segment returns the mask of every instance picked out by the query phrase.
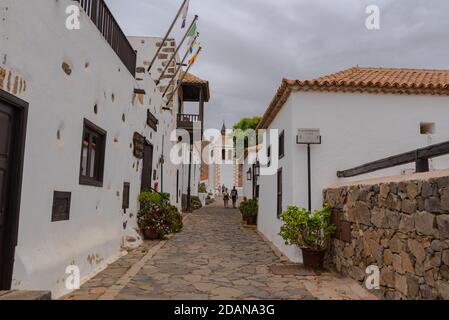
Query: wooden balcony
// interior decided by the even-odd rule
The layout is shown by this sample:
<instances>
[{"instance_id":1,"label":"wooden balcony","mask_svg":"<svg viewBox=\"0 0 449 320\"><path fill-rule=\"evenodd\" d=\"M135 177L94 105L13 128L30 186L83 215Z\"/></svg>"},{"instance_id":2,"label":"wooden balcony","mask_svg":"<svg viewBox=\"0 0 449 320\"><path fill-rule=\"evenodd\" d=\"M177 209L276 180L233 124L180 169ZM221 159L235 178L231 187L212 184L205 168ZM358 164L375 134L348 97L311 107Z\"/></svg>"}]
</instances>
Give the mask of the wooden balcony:
<instances>
[{"instance_id":1,"label":"wooden balcony","mask_svg":"<svg viewBox=\"0 0 449 320\"><path fill-rule=\"evenodd\" d=\"M183 129L189 131L193 131L194 127L194 123L202 122L201 121L200 115L192 114L178 114L177 117L177 128L179 129Z\"/></svg>"},{"instance_id":2,"label":"wooden balcony","mask_svg":"<svg viewBox=\"0 0 449 320\"><path fill-rule=\"evenodd\" d=\"M135 76L136 62L136 54L130 43L107 6L104 0L74 0L79 2L80 6L86 13L97 27L111 47L115 52L133 76Z\"/></svg>"}]
</instances>

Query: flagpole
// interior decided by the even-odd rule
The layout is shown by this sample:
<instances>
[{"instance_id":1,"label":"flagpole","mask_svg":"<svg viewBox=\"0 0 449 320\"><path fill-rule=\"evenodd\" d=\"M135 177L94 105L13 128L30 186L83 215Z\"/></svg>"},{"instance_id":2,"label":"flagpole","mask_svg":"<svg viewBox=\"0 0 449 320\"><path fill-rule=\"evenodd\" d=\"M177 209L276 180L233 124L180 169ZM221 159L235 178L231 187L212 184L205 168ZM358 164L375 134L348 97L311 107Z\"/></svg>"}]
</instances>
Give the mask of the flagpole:
<instances>
[{"instance_id":1,"label":"flagpole","mask_svg":"<svg viewBox=\"0 0 449 320\"><path fill-rule=\"evenodd\" d=\"M184 65L184 63L189 54L190 50L187 50L182 60L179 64L174 74L170 80L170 81L167 88L169 88L173 81L176 77ZM167 92L167 90L165 90L163 95L162 98L164 98ZM194 39L195 42L199 35L197 34Z\"/></svg>"},{"instance_id":2,"label":"flagpole","mask_svg":"<svg viewBox=\"0 0 449 320\"><path fill-rule=\"evenodd\" d=\"M181 47L187 37L187 36L198 19L198 15L195 15L195 17L180 43L169 61L166 65L158 80L156 81L156 85L158 85L165 74L170 65L175 58ZM195 40L197 38L196 36Z\"/></svg>"},{"instance_id":3,"label":"flagpole","mask_svg":"<svg viewBox=\"0 0 449 320\"><path fill-rule=\"evenodd\" d=\"M163 40L161 45L158 49L149 66L147 70L149 72L150 72L157 58L169 36L179 17L184 7L187 3L188 0L184 0L183 3L178 11L178 12L170 27Z\"/></svg>"},{"instance_id":4,"label":"flagpole","mask_svg":"<svg viewBox=\"0 0 449 320\"><path fill-rule=\"evenodd\" d=\"M189 51L187 51L184 56L175 73L171 79L167 87L162 96L162 98L164 98L168 91L174 79L175 79L179 72L182 68L183 64L189 53Z\"/></svg>"},{"instance_id":5,"label":"flagpole","mask_svg":"<svg viewBox=\"0 0 449 320\"><path fill-rule=\"evenodd\" d=\"M167 107L169 103L170 103L174 96L175 92L179 89L182 84L182 82L186 76L188 72L193 65L194 64L189 64L188 68L186 70L180 80L177 86L173 91L170 98L169 99L166 104ZM197 55L201 52L202 48L203 47L199 47L199 48L196 54ZM166 91L168 91L168 86Z\"/></svg>"}]
</instances>

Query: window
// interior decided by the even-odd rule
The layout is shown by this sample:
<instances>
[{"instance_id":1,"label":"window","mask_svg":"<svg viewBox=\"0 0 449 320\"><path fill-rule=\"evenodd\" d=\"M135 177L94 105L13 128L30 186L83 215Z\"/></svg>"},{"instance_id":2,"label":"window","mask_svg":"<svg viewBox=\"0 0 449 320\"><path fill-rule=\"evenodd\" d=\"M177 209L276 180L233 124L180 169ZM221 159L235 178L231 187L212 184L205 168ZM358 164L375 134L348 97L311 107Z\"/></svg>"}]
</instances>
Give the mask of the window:
<instances>
[{"instance_id":1,"label":"window","mask_svg":"<svg viewBox=\"0 0 449 320\"><path fill-rule=\"evenodd\" d=\"M423 122L420 125L420 133L423 135L428 135L435 134L435 123L431 123Z\"/></svg>"},{"instance_id":2,"label":"window","mask_svg":"<svg viewBox=\"0 0 449 320\"><path fill-rule=\"evenodd\" d=\"M271 165L271 144L267 149L267 160L268 158L267 166L270 167Z\"/></svg>"},{"instance_id":3,"label":"window","mask_svg":"<svg viewBox=\"0 0 449 320\"><path fill-rule=\"evenodd\" d=\"M70 216L71 197L71 193L69 192L63 192L55 191L54 194L53 198L52 215L52 222L65 221L69 220Z\"/></svg>"},{"instance_id":4,"label":"window","mask_svg":"<svg viewBox=\"0 0 449 320\"><path fill-rule=\"evenodd\" d=\"M126 210L129 209L130 197L130 183L126 182L125 182L123 188L122 208L125 212L126 214Z\"/></svg>"},{"instance_id":5,"label":"window","mask_svg":"<svg viewBox=\"0 0 449 320\"><path fill-rule=\"evenodd\" d=\"M233 160L233 152L234 151L230 150L228 152L228 160L231 160L229 161Z\"/></svg>"},{"instance_id":6,"label":"window","mask_svg":"<svg viewBox=\"0 0 449 320\"><path fill-rule=\"evenodd\" d=\"M282 198L283 194L282 181L283 176L282 172L282 168L278 170L277 179L277 214L278 218L282 215L283 209Z\"/></svg>"},{"instance_id":7,"label":"window","mask_svg":"<svg viewBox=\"0 0 449 320\"><path fill-rule=\"evenodd\" d=\"M80 173L80 184L85 185L101 187L103 186L104 160L105 156L106 132L89 121L85 119L84 122L84 128L83 132L81 156Z\"/></svg>"},{"instance_id":8,"label":"window","mask_svg":"<svg viewBox=\"0 0 449 320\"><path fill-rule=\"evenodd\" d=\"M279 159L283 158L285 154L285 133L286 132L282 131L279 137Z\"/></svg>"},{"instance_id":9,"label":"window","mask_svg":"<svg viewBox=\"0 0 449 320\"><path fill-rule=\"evenodd\" d=\"M225 161L226 159L226 151L224 148L222 151L222 160Z\"/></svg>"}]
</instances>

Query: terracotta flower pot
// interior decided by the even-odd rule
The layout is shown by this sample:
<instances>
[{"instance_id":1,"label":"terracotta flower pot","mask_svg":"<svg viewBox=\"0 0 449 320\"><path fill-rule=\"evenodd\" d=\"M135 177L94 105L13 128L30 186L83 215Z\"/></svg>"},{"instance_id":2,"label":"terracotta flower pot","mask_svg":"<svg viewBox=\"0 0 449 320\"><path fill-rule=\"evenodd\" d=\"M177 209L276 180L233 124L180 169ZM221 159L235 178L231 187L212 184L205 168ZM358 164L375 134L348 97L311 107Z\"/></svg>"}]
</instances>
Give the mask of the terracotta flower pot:
<instances>
[{"instance_id":1,"label":"terracotta flower pot","mask_svg":"<svg viewBox=\"0 0 449 320\"><path fill-rule=\"evenodd\" d=\"M152 229L147 229L143 230L144 239L147 240L156 240L160 238L158 232Z\"/></svg>"},{"instance_id":2,"label":"terracotta flower pot","mask_svg":"<svg viewBox=\"0 0 449 320\"><path fill-rule=\"evenodd\" d=\"M251 216L247 218L246 217L246 221L248 225L257 225L257 216Z\"/></svg>"},{"instance_id":3,"label":"terracotta flower pot","mask_svg":"<svg viewBox=\"0 0 449 320\"><path fill-rule=\"evenodd\" d=\"M324 261L325 251L318 251L305 248L302 248L303 257L304 265L305 268L314 269L322 269L323 267Z\"/></svg>"}]
</instances>

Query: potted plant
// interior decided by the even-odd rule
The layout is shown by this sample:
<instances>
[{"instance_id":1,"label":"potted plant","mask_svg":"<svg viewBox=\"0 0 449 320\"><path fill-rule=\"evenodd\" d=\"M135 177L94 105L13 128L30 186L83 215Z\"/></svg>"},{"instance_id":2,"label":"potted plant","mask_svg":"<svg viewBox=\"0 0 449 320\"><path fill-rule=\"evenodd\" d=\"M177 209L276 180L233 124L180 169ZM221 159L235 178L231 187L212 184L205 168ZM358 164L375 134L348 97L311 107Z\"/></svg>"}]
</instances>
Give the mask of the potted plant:
<instances>
[{"instance_id":1,"label":"potted plant","mask_svg":"<svg viewBox=\"0 0 449 320\"><path fill-rule=\"evenodd\" d=\"M285 241L286 245L296 245L303 251L304 266L307 268L318 269L323 267L325 251L327 250L330 238L336 230L336 226L330 222L332 209L329 205L325 205L325 207L312 213L305 209L294 206L290 206L285 213L282 214L281 218L284 224L281 228L280 235Z\"/></svg>"},{"instance_id":2,"label":"potted plant","mask_svg":"<svg viewBox=\"0 0 449 320\"><path fill-rule=\"evenodd\" d=\"M183 227L183 219L182 214L181 214L176 206L168 205L162 209L162 214L164 218L164 220L167 224L171 233L177 233L181 231Z\"/></svg>"},{"instance_id":3,"label":"potted plant","mask_svg":"<svg viewBox=\"0 0 449 320\"><path fill-rule=\"evenodd\" d=\"M137 219L138 225L145 239L150 240L161 239L170 233L170 225L167 221L166 209L169 204L169 200L170 196L167 194L162 194L154 192L144 192L139 195L140 208Z\"/></svg>"},{"instance_id":4,"label":"potted plant","mask_svg":"<svg viewBox=\"0 0 449 320\"><path fill-rule=\"evenodd\" d=\"M201 201L199 197L197 196L191 196L191 206L194 211L202 208L203 206Z\"/></svg>"},{"instance_id":5,"label":"potted plant","mask_svg":"<svg viewBox=\"0 0 449 320\"><path fill-rule=\"evenodd\" d=\"M254 199L244 199L244 201L240 204L239 209L242 215L244 222L245 220L248 225L257 225L258 205L258 201Z\"/></svg>"}]
</instances>

